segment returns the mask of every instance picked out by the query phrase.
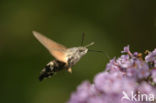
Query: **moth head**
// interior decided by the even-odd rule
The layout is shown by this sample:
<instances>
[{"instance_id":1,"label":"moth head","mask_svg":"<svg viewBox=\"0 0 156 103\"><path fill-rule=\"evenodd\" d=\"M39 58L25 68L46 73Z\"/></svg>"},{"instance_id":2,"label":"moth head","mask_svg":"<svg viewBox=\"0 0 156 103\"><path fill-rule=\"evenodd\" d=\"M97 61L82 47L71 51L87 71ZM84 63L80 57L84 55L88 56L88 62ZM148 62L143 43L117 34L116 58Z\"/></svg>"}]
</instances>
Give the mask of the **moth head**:
<instances>
[{"instance_id":1,"label":"moth head","mask_svg":"<svg viewBox=\"0 0 156 103\"><path fill-rule=\"evenodd\" d=\"M79 54L79 55L83 56L84 55L88 52L88 48L86 48L94 44L94 42L91 42L91 43L83 47L78 47L78 50L77 50Z\"/></svg>"},{"instance_id":2,"label":"moth head","mask_svg":"<svg viewBox=\"0 0 156 103\"><path fill-rule=\"evenodd\" d=\"M78 54L82 56L86 54L88 50L88 48L84 47L78 47L77 52L80 53Z\"/></svg>"}]
</instances>

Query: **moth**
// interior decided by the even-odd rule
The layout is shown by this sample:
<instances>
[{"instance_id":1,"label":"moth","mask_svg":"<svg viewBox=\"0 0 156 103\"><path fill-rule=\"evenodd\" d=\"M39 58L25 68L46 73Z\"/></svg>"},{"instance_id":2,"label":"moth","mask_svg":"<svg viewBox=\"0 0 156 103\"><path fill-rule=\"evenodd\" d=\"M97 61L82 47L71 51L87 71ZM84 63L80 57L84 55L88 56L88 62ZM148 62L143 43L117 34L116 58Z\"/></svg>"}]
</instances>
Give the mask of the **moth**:
<instances>
[{"instance_id":1,"label":"moth","mask_svg":"<svg viewBox=\"0 0 156 103\"><path fill-rule=\"evenodd\" d=\"M71 67L77 63L81 58L82 57L88 52L88 47L94 44L94 42L92 42L89 44L85 46L82 46L84 37L84 33L82 36L81 46L77 47L67 48L63 45L58 43L53 40L52 40L38 32L34 31L33 30L33 34L38 41L46 48L55 59L55 60L49 62L42 70L40 74L39 79L41 81L45 78L50 78L54 73L64 69L71 73L72 73L72 69Z\"/></svg>"}]
</instances>

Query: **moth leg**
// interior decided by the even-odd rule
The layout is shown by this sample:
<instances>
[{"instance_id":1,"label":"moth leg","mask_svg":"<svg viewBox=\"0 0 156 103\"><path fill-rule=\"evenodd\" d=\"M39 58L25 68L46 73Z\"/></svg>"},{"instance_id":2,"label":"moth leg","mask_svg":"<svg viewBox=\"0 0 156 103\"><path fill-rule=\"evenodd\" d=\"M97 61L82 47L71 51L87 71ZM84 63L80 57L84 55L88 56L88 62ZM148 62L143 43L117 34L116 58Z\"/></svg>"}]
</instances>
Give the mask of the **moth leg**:
<instances>
[{"instance_id":1,"label":"moth leg","mask_svg":"<svg viewBox=\"0 0 156 103\"><path fill-rule=\"evenodd\" d=\"M70 73L72 73L72 68L68 68L67 71Z\"/></svg>"}]
</instances>

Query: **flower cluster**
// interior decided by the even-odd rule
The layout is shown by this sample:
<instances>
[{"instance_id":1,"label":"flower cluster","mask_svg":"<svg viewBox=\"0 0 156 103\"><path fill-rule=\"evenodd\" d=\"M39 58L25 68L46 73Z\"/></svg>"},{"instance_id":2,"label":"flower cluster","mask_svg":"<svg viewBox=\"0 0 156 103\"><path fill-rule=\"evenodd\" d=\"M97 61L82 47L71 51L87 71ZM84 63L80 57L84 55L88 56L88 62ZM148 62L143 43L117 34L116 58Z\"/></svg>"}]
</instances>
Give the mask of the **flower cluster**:
<instances>
[{"instance_id":1,"label":"flower cluster","mask_svg":"<svg viewBox=\"0 0 156 103\"><path fill-rule=\"evenodd\" d=\"M113 58L107 65L105 71L100 73L96 75L92 84L88 81L84 81L81 85L79 85L76 92L72 93L71 97L68 103L155 103L156 101L156 49L152 52L146 51L147 54L144 60L142 54L137 52L132 53L129 49L129 46L126 46L122 52L123 53L125 53L118 58Z\"/></svg>"}]
</instances>

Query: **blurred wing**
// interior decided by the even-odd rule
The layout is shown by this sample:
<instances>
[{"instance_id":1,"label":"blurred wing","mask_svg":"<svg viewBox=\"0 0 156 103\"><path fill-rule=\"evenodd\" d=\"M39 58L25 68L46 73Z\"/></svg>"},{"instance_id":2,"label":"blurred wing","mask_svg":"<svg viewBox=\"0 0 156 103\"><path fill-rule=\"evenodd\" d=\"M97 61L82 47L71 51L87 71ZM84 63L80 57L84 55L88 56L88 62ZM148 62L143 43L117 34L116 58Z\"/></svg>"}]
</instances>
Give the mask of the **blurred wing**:
<instances>
[{"instance_id":1,"label":"blurred wing","mask_svg":"<svg viewBox=\"0 0 156 103\"><path fill-rule=\"evenodd\" d=\"M33 34L41 44L47 48L51 55L52 54L57 60L67 63L66 56L65 54L66 48L62 45L58 43L57 43L54 41L50 39L35 31L33 31Z\"/></svg>"}]
</instances>

